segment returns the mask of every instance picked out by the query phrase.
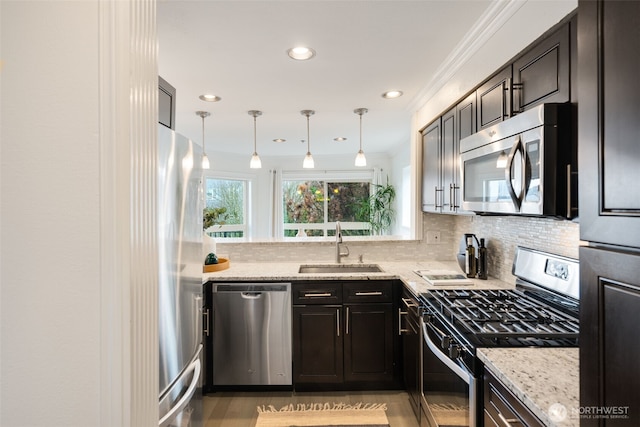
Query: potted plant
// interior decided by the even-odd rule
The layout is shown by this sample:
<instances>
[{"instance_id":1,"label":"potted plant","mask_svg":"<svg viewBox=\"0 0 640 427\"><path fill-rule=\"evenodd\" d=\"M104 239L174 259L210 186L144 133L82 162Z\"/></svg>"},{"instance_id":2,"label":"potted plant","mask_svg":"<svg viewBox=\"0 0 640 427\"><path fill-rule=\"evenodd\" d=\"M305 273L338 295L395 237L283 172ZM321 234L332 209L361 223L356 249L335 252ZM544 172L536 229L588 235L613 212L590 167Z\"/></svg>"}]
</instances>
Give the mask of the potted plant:
<instances>
[{"instance_id":1,"label":"potted plant","mask_svg":"<svg viewBox=\"0 0 640 427\"><path fill-rule=\"evenodd\" d=\"M227 217L227 211L226 207L215 208L211 207L206 207L203 211L203 230L206 232L207 229L215 225L224 225Z\"/></svg>"},{"instance_id":2,"label":"potted plant","mask_svg":"<svg viewBox=\"0 0 640 427\"><path fill-rule=\"evenodd\" d=\"M394 186L388 182L388 176L386 185L376 184L372 184L376 189L369 197L364 199L362 202L358 216L364 218L368 218L371 229L372 235L379 235L389 230L395 218L395 212L393 205L396 195Z\"/></svg>"},{"instance_id":3,"label":"potted plant","mask_svg":"<svg viewBox=\"0 0 640 427\"><path fill-rule=\"evenodd\" d=\"M206 207L203 211L203 230L204 234L203 239L203 260L206 260L210 254L216 255L216 245L215 238L206 232L208 229L216 225L220 226L225 224L225 221L227 217L227 211L226 207L215 208L211 207Z\"/></svg>"}]
</instances>

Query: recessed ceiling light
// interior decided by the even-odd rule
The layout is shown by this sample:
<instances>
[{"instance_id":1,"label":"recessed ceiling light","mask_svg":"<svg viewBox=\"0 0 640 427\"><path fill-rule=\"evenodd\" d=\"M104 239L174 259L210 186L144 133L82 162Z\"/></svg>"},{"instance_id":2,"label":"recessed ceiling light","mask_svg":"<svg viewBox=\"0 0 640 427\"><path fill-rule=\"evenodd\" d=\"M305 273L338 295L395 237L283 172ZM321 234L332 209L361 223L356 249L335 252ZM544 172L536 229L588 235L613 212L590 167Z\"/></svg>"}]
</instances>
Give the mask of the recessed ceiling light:
<instances>
[{"instance_id":1,"label":"recessed ceiling light","mask_svg":"<svg viewBox=\"0 0 640 427\"><path fill-rule=\"evenodd\" d=\"M403 95L403 92L398 90L390 90L392 91L388 91L382 94L382 97L386 99L392 99L397 98Z\"/></svg>"},{"instance_id":2,"label":"recessed ceiling light","mask_svg":"<svg viewBox=\"0 0 640 427\"><path fill-rule=\"evenodd\" d=\"M211 94L204 94L199 96L199 99L209 102L217 102L221 101L221 97Z\"/></svg>"},{"instance_id":3,"label":"recessed ceiling light","mask_svg":"<svg viewBox=\"0 0 640 427\"><path fill-rule=\"evenodd\" d=\"M285 139L281 138L280 138L273 139L273 142L280 143L282 143L286 141Z\"/></svg>"},{"instance_id":4,"label":"recessed ceiling light","mask_svg":"<svg viewBox=\"0 0 640 427\"><path fill-rule=\"evenodd\" d=\"M316 53L313 49L306 47L295 47L287 50L288 56L296 60L306 60L310 59L314 57Z\"/></svg>"},{"instance_id":5,"label":"recessed ceiling light","mask_svg":"<svg viewBox=\"0 0 640 427\"><path fill-rule=\"evenodd\" d=\"M345 137L338 137L334 138L334 141L338 142L342 142L347 140L347 138Z\"/></svg>"}]
</instances>

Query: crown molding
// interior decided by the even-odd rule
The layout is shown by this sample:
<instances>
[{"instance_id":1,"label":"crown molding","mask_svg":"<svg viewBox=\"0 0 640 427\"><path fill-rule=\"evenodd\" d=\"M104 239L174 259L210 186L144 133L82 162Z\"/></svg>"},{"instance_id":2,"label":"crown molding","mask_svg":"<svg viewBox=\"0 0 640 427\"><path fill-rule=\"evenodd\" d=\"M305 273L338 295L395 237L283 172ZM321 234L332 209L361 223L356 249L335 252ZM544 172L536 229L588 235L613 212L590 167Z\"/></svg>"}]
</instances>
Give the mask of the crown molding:
<instances>
[{"instance_id":1,"label":"crown molding","mask_svg":"<svg viewBox=\"0 0 640 427\"><path fill-rule=\"evenodd\" d=\"M480 17L453 50L442 63L426 86L416 95L409 105L409 110L412 112L417 110L428 102L455 74L461 70L471 57L477 53L484 45L526 2L521 0L495 0Z\"/></svg>"}]
</instances>

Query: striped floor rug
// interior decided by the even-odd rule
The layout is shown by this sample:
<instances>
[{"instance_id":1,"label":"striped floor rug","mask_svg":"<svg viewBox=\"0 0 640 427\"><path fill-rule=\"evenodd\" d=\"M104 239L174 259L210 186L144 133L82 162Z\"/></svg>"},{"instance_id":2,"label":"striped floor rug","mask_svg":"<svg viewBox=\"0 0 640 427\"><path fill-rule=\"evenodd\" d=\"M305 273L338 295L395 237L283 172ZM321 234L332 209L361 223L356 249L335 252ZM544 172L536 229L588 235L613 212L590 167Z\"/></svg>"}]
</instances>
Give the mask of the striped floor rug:
<instances>
[{"instance_id":1,"label":"striped floor rug","mask_svg":"<svg viewBox=\"0 0 640 427\"><path fill-rule=\"evenodd\" d=\"M313 404L292 404L279 408L269 405L257 406L258 416L256 427L324 427L328 426L335 427L388 427L389 425L386 415L386 404L359 403L355 404L335 403L317 403Z\"/></svg>"}]
</instances>

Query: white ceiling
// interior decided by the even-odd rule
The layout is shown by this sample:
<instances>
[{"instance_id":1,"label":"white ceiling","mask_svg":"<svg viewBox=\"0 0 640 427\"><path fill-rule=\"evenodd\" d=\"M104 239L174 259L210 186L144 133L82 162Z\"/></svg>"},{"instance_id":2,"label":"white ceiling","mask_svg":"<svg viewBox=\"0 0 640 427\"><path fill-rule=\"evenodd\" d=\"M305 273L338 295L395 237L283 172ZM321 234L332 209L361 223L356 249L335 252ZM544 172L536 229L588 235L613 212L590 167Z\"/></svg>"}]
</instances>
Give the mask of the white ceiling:
<instances>
[{"instance_id":1,"label":"white ceiling","mask_svg":"<svg viewBox=\"0 0 640 427\"><path fill-rule=\"evenodd\" d=\"M202 139L202 119L194 113L198 110L210 111L212 115L204 121L207 151L225 151L249 155L253 150L253 118L246 113L250 109L263 110L263 115L257 119L258 151L261 156L304 155L306 148L306 119L299 110L311 109L317 112L310 120L311 152L320 155L358 152L360 118L352 111L362 106L370 111L363 116L363 148L366 153L393 153L399 144L406 144L410 141L411 117L426 93L433 91L434 79L442 64L493 2L489 0L314 1L310 0L283 1L205 0L195 1L159 0L157 8L157 24L159 43L159 74L177 89L176 130L198 142ZM316 50L316 57L308 61L294 61L287 56L286 49L304 44ZM402 90L405 96L392 100L382 99L381 94L390 89ZM207 103L197 97L204 93L215 93L223 98L219 103ZM349 138L344 143L332 141L339 136ZM273 143L273 138L285 138L285 143Z\"/></svg>"}]
</instances>

